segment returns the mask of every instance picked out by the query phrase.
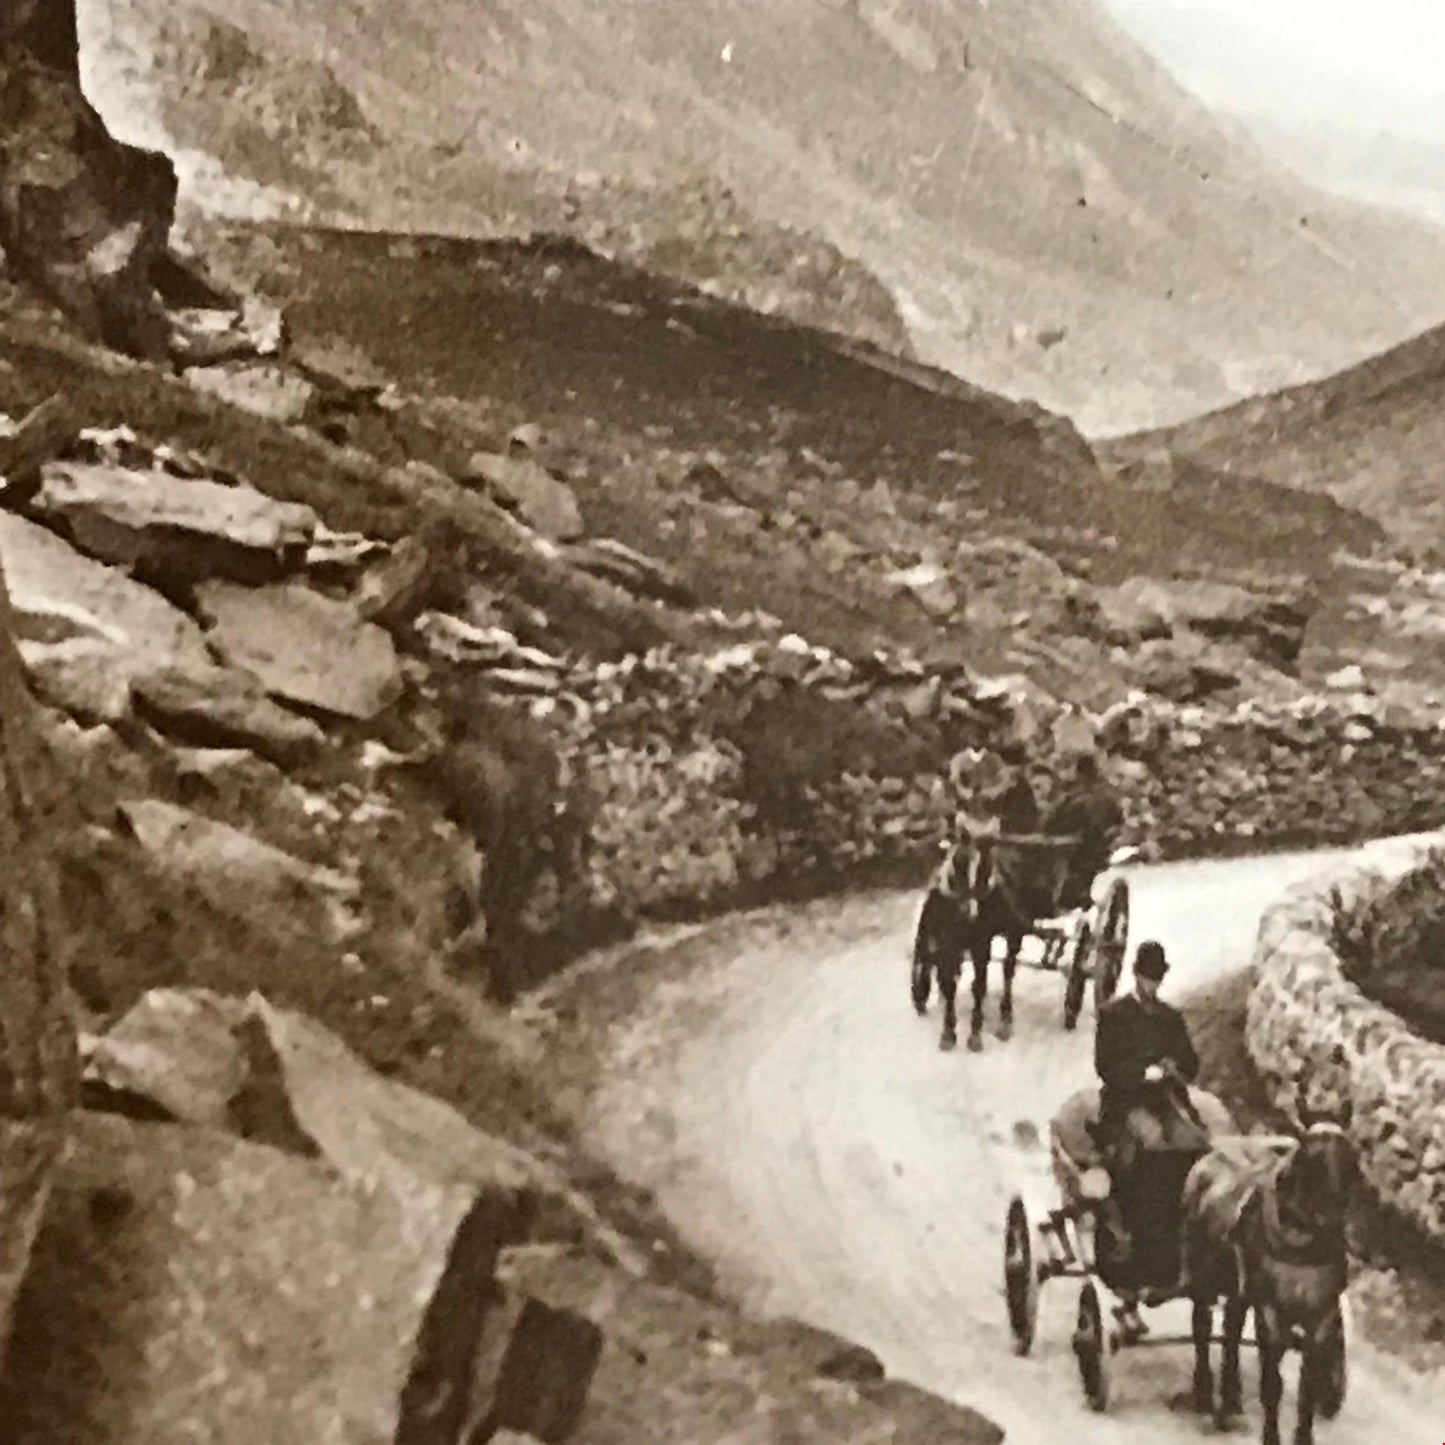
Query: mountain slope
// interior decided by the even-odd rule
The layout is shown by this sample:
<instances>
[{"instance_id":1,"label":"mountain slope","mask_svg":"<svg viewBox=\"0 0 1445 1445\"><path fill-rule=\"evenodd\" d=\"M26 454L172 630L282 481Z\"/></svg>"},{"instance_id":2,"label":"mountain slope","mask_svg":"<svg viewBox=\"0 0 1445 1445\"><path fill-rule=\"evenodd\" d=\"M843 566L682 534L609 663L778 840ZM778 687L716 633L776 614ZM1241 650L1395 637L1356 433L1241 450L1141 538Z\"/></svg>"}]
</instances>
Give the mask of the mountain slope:
<instances>
[{"instance_id":1,"label":"mountain slope","mask_svg":"<svg viewBox=\"0 0 1445 1445\"><path fill-rule=\"evenodd\" d=\"M193 198L232 212L297 206L318 218L376 227L492 234L539 228L569 231L637 262L752 304L903 349L1005 394L1034 397L1096 433L1154 424L1348 364L1440 318L1445 234L1308 191L1190 99L1090 1L776 0L765 7L734 0L637 0L625 6L590 0L440 0L402 12L375 0L297 7L274 0L240 0L225 7L91 0L83 14L90 90L120 132L177 147Z\"/></svg>"},{"instance_id":2,"label":"mountain slope","mask_svg":"<svg viewBox=\"0 0 1445 1445\"><path fill-rule=\"evenodd\" d=\"M1401 540L1416 544L1445 545L1445 490L1440 485L1439 459L1445 446L1445 418L1439 402L1445 387L1445 328L1434 330L1324 380L1261 397L1206 415L1175 428L1130 438L1104 451L1119 460L1166 444L1174 453L1231 475L1256 477L1329 496L1370 516Z\"/></svg>"}]
</instances>

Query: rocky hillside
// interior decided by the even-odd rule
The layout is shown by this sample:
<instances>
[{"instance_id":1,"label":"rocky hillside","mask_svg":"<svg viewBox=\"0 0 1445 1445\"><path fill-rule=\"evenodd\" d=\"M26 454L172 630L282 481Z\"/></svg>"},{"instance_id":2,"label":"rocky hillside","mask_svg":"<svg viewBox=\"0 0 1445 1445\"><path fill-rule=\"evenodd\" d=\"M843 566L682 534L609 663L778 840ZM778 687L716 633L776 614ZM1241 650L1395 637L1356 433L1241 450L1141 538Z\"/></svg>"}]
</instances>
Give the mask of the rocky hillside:
<instances>
[{"instance_id":1,"label":"rocky hillside","mask_svg":"<svg viewBox=\"0 0 1445 1445\"><path fill-rule=\"evenodd\" d=\"M791 0L762 9L730 0L682 10L665 0L628 4L441 0L403 16L379 2L298 8L271 0L215 6L83 0L89 90L122 135L176 153L188 197L230 215L287 214L373 227L491 236L541 229L573 236L711 292L903 350L1006 394L1037 398L1094 433L1157 424L1348 364L1440 319L1438 283L1445 242L1435 230L1312 192L1209 117L1113 25L1097 0L938 3L934 0Z\"/></svg>"},{"instance_id":2,"label":"rocky hillside","mask_svg":"<svg viewBox=\"0 0 1445 1445\"><path fill-rule=\"evenodd\" d=\"M228 1435L260 1418L279 1440L327 1440L348 1411L388 1438L699 1442L735 1434L738 1401L763 1399L798 1439L998 1440L989 1422L892 1380L870 1356L808 1329L739 1320L648 1205L576 1151L545 1045L499 1005L585 951L659 921L878 880L919 880L984 749L1011 735L1045 758L1082 724L1098 728L1127 795L1131 833L1157 852L1204 851L1276 838L1343 837L1436 821L1445 741L1409 690L1386 700L1333 652L1343 549L1367 552L1379 528L1332 500L1202 471L1187 488L1149 462L1103 470L1068 421L863 344L748 311L564 242L474 243L291 227L208 227L208 262L173 247L174 174L166 157L116 144L60 64L5 50L0 206L7 267L0 303L0 555L9 597L4 759L18 767L30 724L36 765L2 769L5 836L43 862L48 891L7 873L4 1008L51 1067L28 1094L0 1075L26 1126L0 1129L7 1245L0 1280L18 1300L0 1394L16 1439L136 1442ZM23 827L38 798L48 827Z\"/></svg>"},{"instance_id":3,"label":"rocky hillside","mask_svg":"<svg viewBox=\"0 0 1445 1445\"><path fill-rule=\"evenodd\" d=\"M1328 378L1245 401L1166 430L1124 439L1107 450L1116 456L1132 456L1163 447L1231 475L1263 478L1312 493L1329 495L1379 521L1401 544L1426 554L1445 543L1445 501L1437 477L1437 459L1445 432L1437 404L1445 371L1445 330L1436 329Z\"/></svg>"}]
</instances>

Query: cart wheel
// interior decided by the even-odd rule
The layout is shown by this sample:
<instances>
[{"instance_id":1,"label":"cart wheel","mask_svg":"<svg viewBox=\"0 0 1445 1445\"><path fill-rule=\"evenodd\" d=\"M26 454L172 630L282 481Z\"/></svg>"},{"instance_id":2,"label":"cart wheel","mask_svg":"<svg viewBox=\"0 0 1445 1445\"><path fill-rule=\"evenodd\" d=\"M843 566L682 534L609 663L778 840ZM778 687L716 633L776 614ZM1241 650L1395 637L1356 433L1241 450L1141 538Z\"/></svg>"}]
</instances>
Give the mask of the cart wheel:
<instances>
[{"instance_id":1,"label":"cart wheel","mask_svg":"<svg viewBox=\"0 0 1445 1445\"><path fill-rule=\"evenodd\" d=\"M1086 920L1081 924L1074 940L1068 963L1063 1002L1063 1021L1065 1030L1074 1030L1081 1011L1088 980L1089 961L1092 945L1092 928Z\"/></svg>"},{"instance_id":2,"label":"cart wheel","mask_svg":"<svg viewBox=\"0 0 1445 1445\"><path fill-rule=\"evenodd\" d=\"M1015 1195L1008 1208L1005 1233L1004 1268L1004 1282L1010 1328L1016 1354L1029 1355L1035 1336L1037 1323L1039 1282L1033 1265L1031 1232L1023 1200Z\"/></svg>"},{"instance_id":3,"label":"cart wheel","mask_svg":"<svg viewBox=\"0 0 1445 1445\"><path fill-rule=\"evenodd\" d=\"M921 1015L926 1012L931 992L933 969L920 940L915 943L910 969L910 991L914 1010Z\"/></svg>"},{"instance_id":4,"label":"cart wheel","mask_svg":"<svg viewBox=\"0 0 1445 1445\"><path fill-rule=\"evenodd\" d=\"M1094 946L1093 982L1095 1011L1101 1010L1114 995L1122 974L1128 943L1130 900L1128 882L1120 877L1111 883L1099 911L1099 927Z\"/></svg>"},{"instance_id":5,"label":"cart wheel","mask_svg":"<svg viewBox=\"0 0 1445 1445\"><path fill-rule=\"evenodd\" d=\"M1319 1393L1319 1414L1326 1420L1333 1420L1338 1416L1344 1404L1347 1390L1347 1347L1343 1313L1338 1303L1325 1337Z\"/></svg>"},{"instance_id":6,"label":"cart wheel","mask_svg":"<svg viewBox=\"0 0 1445 1445\"><path fill-rule=\"evenodd\" d=\"M1086 1399L1096 1412L1107 1410L1109 1400L1108 1351L1098 1291L1093 1281L1087 1281L1081 1289L1073 1346Z\"/></svg>"}]
</instances>

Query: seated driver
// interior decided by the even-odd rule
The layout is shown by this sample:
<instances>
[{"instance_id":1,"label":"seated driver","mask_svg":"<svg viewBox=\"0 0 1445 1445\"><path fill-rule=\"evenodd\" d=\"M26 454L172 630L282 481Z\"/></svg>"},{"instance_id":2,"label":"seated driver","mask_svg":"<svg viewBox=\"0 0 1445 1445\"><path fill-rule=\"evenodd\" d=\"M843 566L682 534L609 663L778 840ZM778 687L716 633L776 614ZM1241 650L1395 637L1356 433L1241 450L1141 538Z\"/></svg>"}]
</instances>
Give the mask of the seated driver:
<instances>
[{"instance_id":1,"label":"seated driver","mask_svg":"<svg viewBox=\"0 0 1445 1445\"><path fill-rule=\"evenodd\" d=\"M1076 757L1071 775L1061 780L1062 797L1050 814L1049 832L1079 837L1080 843L1072 857L1059 901L1062 910L1088 907L1095 878L1106 870L1123 822L1123 811L1117 796L1100 769L1097 757L1090 752Z\"/></svg>"},{"instance_id":2,"label":"seated driver","mask_svg":"<svg viewBox=\"0 0 1445 1445\"><path fill-rule=\"evenodd\" d=\"M1117 1178L1114 1163L1124 1121L1135 1106L1149 1107L1152 1088L1170 1078L1193 1084L1199 1070L1199 1060L1182 1014L1157 996L1168 965L1163 945L1151 940L1140 943L1134 962L1135 992L1112 999L1099 1014L1095 1042L1095 1068L1101 1082L1099 1120L1092 1130L1117 1191ZM1099 1226L1108 1239L1115 1260L1122 1264L1133 1254L1119 1201L1113 1193L1097 1217ZM1116 1312L1122 1331L1136 1337L1146 1332L1135 1300L1126 1297Z\"/></svg>"},{"instance_id":3,"label":"seated driver","mask_svg":"<svg viewBox=\"0 0 1445 1445\"><path fill-rule=\"evenodd\" d=\"M1149 1106L1151 1087L1171 1076L1189 1084L1197 1078L1200 1063L1181 1012L1159 998L1160 985L1169 968L1163 946L1155 940L1140 943L1134 962L1135 990L1110 1001L1099 1014L1095 1040L1095 1068L1102 1084L1097 1138L1108 1155L1124 1118L1137 1105Z\"/></svg>"},{"instance_id":4,"label":"seated driver","mask_svg":"<svg viewBox=\"0 0 1445 1445\"><path fill-rule=\"evenodd\" d=\"M1039 825L1039 809L1035 792L1028 775L1028 757L1023 745L1013 743L1000 748L999 757L1004 766L1003 775L998 785L985 800L988 813L997 820L1001 832L1008 834L1028 834L1037 832Z\"/></svg>"}]
</instances>

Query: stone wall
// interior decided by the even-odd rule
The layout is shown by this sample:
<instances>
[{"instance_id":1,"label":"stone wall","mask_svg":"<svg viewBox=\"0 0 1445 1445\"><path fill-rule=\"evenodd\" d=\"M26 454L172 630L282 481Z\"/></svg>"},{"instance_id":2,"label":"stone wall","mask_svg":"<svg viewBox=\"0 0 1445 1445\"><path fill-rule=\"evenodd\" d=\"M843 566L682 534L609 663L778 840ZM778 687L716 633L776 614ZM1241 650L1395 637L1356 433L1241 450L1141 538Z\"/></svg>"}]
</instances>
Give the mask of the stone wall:
<instances>
[{"instance_id":1,"label":"stone wall","mask_svg":"<svg viewBox=\"0 0 1445 1445\"><path fill-rule=\"evenodd\" d=\"M1248 1006L1246 1039L1249 1052L1278 1106L1297 1118L1302 1081L1306 1099L1314 1108L1351 1104L1351 1131L1360 1152L1363 1175L1381 1200L1433 1239L1445 1241L1445 1047L1417 1037L1399 1017L1367 998L1347 977L1330 941L1331 892L1345 908L1410 872L1445 835L1435 834L1372 847L1360 858L1295 888L1264 916L1254 961L1256 980Z\"/></svg>"},{"instance_id":2,"label":"stone wall","mask_svg":"<svg viewBox=\"0 0 1445 1445\"><path fill-rule=\"evenodd\" d=\"M542 692L521 702L554 728L575 772L587 779L598 803L586 892L590 908L615 908L629 918L707 911L866 882L922 883L962 797L948 772L963 750L1035 727L1033 751L1049 751L1049 705L1039 699L1026 719L1011 688L961 671L941 677L904 658L848 658L784 637L699 656L663 651L600 668L558 668ZM1153 859L1205 856L1272 845L1350 843L1445 824L1445 730L1431 721L1395 716L1366 695L1309 697L1289 704L1180 705L1143 695L1092 720L1108 747L1107 765L1125 803L1127 838ZM746 786L749 740L734 724L753 700L790 692L811 693L856 728L861 717L873 731L848 743L840 761L819 767L782 817L758 782ZM816 746L829 747L826 708ZM555 915L538 926L563 928L567 920Z\"/></svg>"}]
</instances>

